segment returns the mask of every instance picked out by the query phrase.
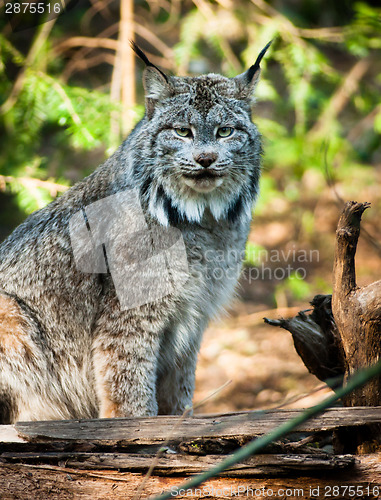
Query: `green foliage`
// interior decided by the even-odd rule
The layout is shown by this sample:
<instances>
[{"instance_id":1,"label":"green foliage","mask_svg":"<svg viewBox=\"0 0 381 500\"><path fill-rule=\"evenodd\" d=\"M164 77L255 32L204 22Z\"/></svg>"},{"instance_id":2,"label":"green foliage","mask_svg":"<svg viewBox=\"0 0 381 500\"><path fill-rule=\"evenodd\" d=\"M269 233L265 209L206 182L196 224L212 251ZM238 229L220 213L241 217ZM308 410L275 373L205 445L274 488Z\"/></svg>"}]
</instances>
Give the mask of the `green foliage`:
<instances>
[{"instance_id":1,"label":"green foliage","mask_svg":"<svg viewBox=\"0 0 381 500\"><path fill-rule=\"evenodd\" d=\"M348 171L365 184L367 175L361 175L380 147L381 111L373 112L379 101L381 78L379 60L381 45L379 33L381 10L365 2L353 3L344 16L339 5L332 4L325 13L324 24L339 25L331 33L329 28L315 28L323 23L321 10L312 2L299 7L278 3L276 12L271 2L266 4L236 1L227 9L224 2L201 1L197 9L192 1L186 0L180 10L177 2L170 1L158 9L156 2L135 3L136 15L146 21L146 28L174 48L175 59L173 69L185 73L191 70L191 63L201 62L206 71L221 71L232 77L253 63L259 52L271 38L275 41L262 63L262 77L257 89L257 105L254 112L254 119L263 135L265 153L261 192L256 211L257 215L264 215L267 207L278 198L294 204L305 194L301 186L306 171L313 169L325 176L327 165L333 165L332 178L346 189L351 189ZM32 44L41 34L41 26L24 35L5 31L0 38L0 106L10 97L19 70L25 70L20 88L9 111L0 114L0 173L14 178L33 175L41 179L67 176L68 158L75 158L87 151L102 150L109 154L120 140L111 134L112 115L121 116L121 107L109 100L111 69L104 70L104 65L91 67L77 74L75 78L61 78L67 68L77 57L78 51L57 55L53 47L72 35L83 35L82 28L89 18L89 5L68 12L57 21L47 39L43 40L27 68L25 59ZM371 57L374 63L367 77L354 82L340 109L334 99L342 91L352 67L362 57ZM41 195L41 187L32 192L15 183L12 187L21 206L28 212L52 199L47 191ZM350 130L368 114L372 120L370 132L356 142L349 138ZM88 165L74 165L81 177L94 165L90 160ZM307 214L302 222L304 234L311 228L311 218ZM142 116L142 107L136 107L137 118Z\"/></svg>"},{"instance_id":2,"label":"green foliage","mask_svg":"<svg viewBox=\"0 0 381 500\"><path fill-rule=\"evenodd\" d=\"M360 57L366 57L371 49L380 49L381 47L380 29L381 15L381 9L373 7L364 2L359 2L354 5L355 14L353 22L346 27L345 32L345 44L349 51L353 54Z\"/></svg>"},{"instance_id":3,"label":"green foliage","mask_svg":"<svg viewBox=\"0 0 381 500\"><path fill-rule=\"evenodd\" d=\"M381 134L381 105L379 108L380 111L377 114L374 121L374 127L376 133Z\"/></svg>"},{"instance_id":4,"label":"green foliage","mask_svg":"<svg viewBox=\"0 0 381 500\"><path fill-rule=\"evenodd\" d=\"M248 241L246 245L245 254L245 258L244 265L247 266L259 266L262 261L262 256L266 253L266 249L262 246Z\"/></svg>"},{"instance_id":5,"label":"green foliage","mask_svg":"<svg viewBox=\"0 0 381 500\"><path fill-rule=\"evenodd\" d=\"M260 194L258 198L257 202L255 206L255 215L261 215L265 214L270 202L272 202L278 198L280 194L276 186L276 182L270 175L266 175L266 170L260 180Z\"/></svg>"},{"instance_id":6,"label":"green foliage","mask_svg":"<svg viewBox=\"0 0 381 500\"><path fill-rule=\"evenodd\" d=\"M288 293L291 299L298 300L305 300L311 297L311 287L310 285L299 272L295 271L290 274L283 282L279 284L276 288L275 297L280 293Z\"/></svg>"},{"instance_id":7,"label":"green foliage","mask_svg":"<svg viewBox=\"0 0 381 500\"><path fill-rule=\"evenodd\" d=\"M119 106L111 102L108 93L65 84L60 81L59 76L49 75L40 69L40 56L50 51L46 43L45 49L41 51L31 67L25 68L21 90L10 110L0 116L0 143L1 147L0 166L0 173L16 178L8 183L10 191L16 194L16 198L21 209L28 213L44 206L52 200L49 190L31 185L26 186L16 180L20 177L29 177L39 179L45 179L50 159L45 157L46 141L47 137L53 147L67 152L71 150L90 150L101 147L107 147L110 139L110 118L112 111L118 110ZM6 67L10 61L18 66L24 65L24 59L16 48L4 37L0 37L1 54L0 75L0 94L5 96L10 94L14 82L11 78L7 78ZM61 183L67 183L64 179Z\"/></svg>"}]
</instances>

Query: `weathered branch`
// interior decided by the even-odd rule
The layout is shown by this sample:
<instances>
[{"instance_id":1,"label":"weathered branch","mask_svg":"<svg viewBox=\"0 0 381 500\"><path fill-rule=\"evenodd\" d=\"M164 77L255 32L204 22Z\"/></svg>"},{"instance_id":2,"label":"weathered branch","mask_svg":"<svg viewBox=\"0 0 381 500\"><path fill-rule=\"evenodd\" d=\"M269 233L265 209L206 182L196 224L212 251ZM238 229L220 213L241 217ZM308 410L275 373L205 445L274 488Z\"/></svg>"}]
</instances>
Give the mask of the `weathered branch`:
<instances>
[{"instance_id":1,"label":"weathered branch","mask_svg":"<svg viewBox=\"0 0 381 500\"><path fill-rule=\"evenodd\" d=\"M272 320L264 318L266 323L283 328L289 331L292 335L296 351L302 359L308 370L318 378L334 388L341 386L345 371L345 359L340 337L337 330L333 317L331 307L331 295L316 295L311 303L313 307L312 313L307 313L311 310L301 311L294 318L286 319Z\"/></svg>"},{"instance_id":2,"label":"weathered branch","mask_svg":"<svg viewBox=\"0 0 381 500\"><path fill-rule=\"evenodd\" d=\"M118 453L45 452L29 452L25 453L9 452L0 453L0 462L9 464L20 462L31 464L44 464L58 465L64 462L66 467L87 470L121 470L139 473L143 473L148 470L154 458L153 454ZM334 455L322 452L315 454L269 454L253 456L242 464L237 464L223 474L230 477L271 476L288 473L305 471L322 472L328 470L353 468L356 459L349 455ZM155 469L155 475L166 476L177 474L191 474L204 472L221 461L221 455L204 455L206 456L180 454L171 452L158 459Z\"/></svg>"},{"instance_id":3,"label":"weathered branch","mask_svg":"<svg viewBox=\"0 0 381 500\"><path fill-rule=\"evenodd\" d=\"M356 252L357 244L360 232L360 224L362 213L371 205L367 203L348 202L345 206L339 221L336 233L336 244L334 265L333 278L333 292L339 300L345 297L356 288L355 265L354 257Z\"/></svg>"},{"instance_id":4,"label":"weathered branch","mask_svg":"<svg viewBox=\"0 0 381 500\"><path fill-rule=\"evenodd\" d=\"M14 425L0 425L0 442L4 450L4 443L9 442L13 451L16 445L20 448L29 444L48 446L49 442L57 440L73 449L74 443L78 442L83 451L89 451L86 446L107 448L114 447L125 450L133 447L162 446L170 434L172 443L192 442L199 439L223 439L235 441L237 445L267 433L302 413L302 410L270 410L194 416L185 418L173 416L109 419L31 422L19 422ZM323 414L300 425L297 431L304 432L331 432L341 427L355 427L381 422L381 414L379 406L372 408L330 408ZM177 431L172 434L175 426Z\"/></svg>"},{"instance_id":5,"label":"weathered branch","mask_svg":"<svg viewBox=\"0 0 381 500\"><path fill-rule=\"evenodd\" d=\"M356 285L355 266L355 256L360 230L360 223L362 214L370 205L366 203L347 202L338 224L335 254L332 305L333 314L344 348L347 365L347 376L362 368L377 362L381 357L381 280L361 288ZM381 376L370 382L363 388L350 394L343 402L348 406L362 405L366 406L381 404Z\"/></svg>"}]
</instances>

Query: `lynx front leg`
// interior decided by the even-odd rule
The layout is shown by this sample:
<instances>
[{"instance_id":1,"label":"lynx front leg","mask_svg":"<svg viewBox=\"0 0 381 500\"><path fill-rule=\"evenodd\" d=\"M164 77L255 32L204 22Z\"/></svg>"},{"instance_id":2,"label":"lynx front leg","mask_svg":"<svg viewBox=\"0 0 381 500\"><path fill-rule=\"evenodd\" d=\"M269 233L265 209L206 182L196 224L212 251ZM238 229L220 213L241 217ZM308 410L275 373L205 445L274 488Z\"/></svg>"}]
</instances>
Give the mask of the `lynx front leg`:
<instances>
[{"instance_id":1,"label":"lynx front leg","mask_svg":"<svg viewBox=\"0 0 381 500\"><path fill-rule=\"evenodd\" d=\"M179 415L183 414L186 409L191 407L192 403L195 381L195 374L197 359L197 352L189 354L182 359L173 364L165 366L159 374L157 384L157 392L158 410L159 414L166 414Z\"/></svg>"},{"instance_id":2,"label":"lynx front leg","mask_svg":"<svg viewBox=\"0 0 381 500\"><path fill-rule=\"evenodd\" d=\"M189 315L184 315L183 320L177 324L172 325L164 334L160 348L157 382L156 388L159 414L167 414L180 415L188 408L192 406L192 401L194 392L196 367L198 354L203 333L206 327L207 319L192 315L196 312L192 309Z\"/></svg>"},{"instance_id":3,"label":"lynx front leg","mask_svg":"<svg viewBox=\"0 0 381 500\"><path fill-rule=\"evenodd\" d=\"M122 312L119 318L109 317L99 320L95 334L93 348L93 365L96 391L99 402L99 418L109 418L131 416L149 416L157 414L156 385L157 356L159 345L158 335L133 317L124 317Z\"/></svg>"}]
</instances>

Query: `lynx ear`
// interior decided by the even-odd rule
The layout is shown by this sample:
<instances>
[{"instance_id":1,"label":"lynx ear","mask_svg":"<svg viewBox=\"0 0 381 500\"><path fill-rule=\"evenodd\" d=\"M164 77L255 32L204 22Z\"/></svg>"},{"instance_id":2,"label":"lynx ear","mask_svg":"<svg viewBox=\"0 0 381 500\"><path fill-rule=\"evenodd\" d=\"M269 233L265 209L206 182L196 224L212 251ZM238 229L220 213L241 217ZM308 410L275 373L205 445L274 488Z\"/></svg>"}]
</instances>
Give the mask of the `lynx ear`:
<instances>
[{"instance_id":1,"label":"lynx ear","mask_svg":"<svg viewBox=\"0 0 381 500\"><path fill-rule=\"evenodd\" d=\"M252 95L258 81L261 69L260 67L260 63L272 42L271 40L262 50L258 56L254 64L248 70L234 78L237 84L239 91L239 95L241 99L250 98Z\"/></svg>"},{"instance_id":2,"label":"lynx ear","mask_svg":"<svg viewBox=\"0 0 381 500\"><path fill-rule=\"evenodd\" d=\"M157 102L171 95L171 87L167 76L162 71L149 61L148 57L144 53L133 41L130 41L131 47L140 58L146 65L143 75L143 83L145 91L147 116L150 120L152 116Z\"/></svg>"}]
</instances>

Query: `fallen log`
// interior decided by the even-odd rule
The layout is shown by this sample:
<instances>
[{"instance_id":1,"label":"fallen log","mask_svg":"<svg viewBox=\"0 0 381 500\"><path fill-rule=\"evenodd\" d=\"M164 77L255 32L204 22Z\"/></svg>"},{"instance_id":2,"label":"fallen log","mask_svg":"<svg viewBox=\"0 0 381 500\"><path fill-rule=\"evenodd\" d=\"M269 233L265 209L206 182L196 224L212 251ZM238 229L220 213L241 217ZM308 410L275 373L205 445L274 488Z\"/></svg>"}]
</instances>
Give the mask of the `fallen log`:
<instances>
[{"instance_id":1,"label":"fallen log","mask_svg":"<svg viewBox=\"0 0 381 500\"><path fill-rule=\"evenodd\" d=\"M154 454L120 453L92 453L70 452L30 452L26 453L6 452L0 454L0 460L2 464L18 463L39 465L48 464L84 470L108 470L127 471L139 473L147 472L154 458ZM238 464L221 474L221 476L236 477L243 477L289 475L298 470L298 474L312 472L313 473L353 468L356 459L351 455L334 455L320 452L308 454L267 454L254 456L242 463ZM209 455L203 456L178 454L172 450L159 458L155 467L155 475L166 476L177 475L185 475L204 472L221 461L221 455Z\"/></svg>"},{"instance_id":2,"label":"fallen log","mask_svg":"<svg viewBox=\"0 0 381 500\"><path fill-rule=\"evenodd\" d=\"M303 410L272 410L196 416L187 418L168 416L136 418L69 421L24 422L0 427L0 499L67 499L71 498L96 499L110 498L133 499L136 491L154 460L156 464L152 474L144 489L142 498L158 494L165 490L176 491L176 487L191 475L205 471L224 459L231 451L257 436L263 435L301 412ZM334 434L338 431L352 432L367 425L381 422L381 407L356 408L332 408L301 426L283 441L274 444L262 453L232 467L219 476L193 491L186 491L177 498L212 498L219 499L245 495L260 498L276 497L321 499L329 497L377 499L381 493L381 453L357 457L346 454L336 454L333 445ZM161 456L156 459L157 451L164 446Z\"/></svg>"},{"instance_id":3,"label":"fallen log","mask_svg":"<svg viewBox=\"0 0 381 500\"><path fill-rule=\"evenodd\" d=\"M177 485L191 475L205 471L225 458L231 451L257 436L263 435L301 412L303 410L272 410L196 416L187 418L162 416L158 417L67 421L25 422L0 426L0 490L2 499L62 499L75 498L92 499L114 498L133 499L136 491L154 460L156 464L152 474L144 489L142 498L158 494L165 490L175 491ZM381 407L365 408L332 408L301 426L284 440L268 448L264 452L230 468L219 477L207 482L197 490L184 492L177 498L230 498L235 495L268 498L271 494L278 497L323 499L330 495L339 498L359 498L376 499L381 493L381 454L358 456L334 453L333 444L334 433L338 431L349 432L367 425L381 422ZM161 456L155 459L156 453L164 445Z\"/></svg>"},{"instance_id":4,"label":"fallen log","mask_svg":"<svg viewBox=\"0 0 381 500\"><path fill-rule=\"evenodd\" d=\"M20 445L46 444L52 441L72 443L77 442L83 446L87 444L105 447L132 448L149 445L162 445L171 435L171 442L182 443L201 439L205 441L216 439L233 440L237 445L241 445L256 437L266 434L278 426L300 414L302 410L273 410L240 412L224 414L202 415L184 418L175 416L167 416L132 418L73 420L30 422L19 422L13 425L0 425L0 443L4 446L6 442ZM337 429L358 427L381 422L381 407L331 408L321 415L311 419L300 426L297 432L304 433L313 433L332 432Z\"/></svg>"},{"instance_id":5,"label":"fallen log","mask_svg":"<svg viewBox=\"0 0 381 500\"><path fill-rule=\"evenodd\" d=\"M184 479L181 475L177 477L168 477L152 476L146 486L142 499L151 498L165 490L173 492L173 498L208 499L219 500L238 497L256 498L262 500L270 498L287 498L287 500L313 499L318 500L327 500L327 498L373 500L378 500L381 493L380 457L370 456L361 456L350 475L346 472L340 473L335 470L325 473L324 479L311 475L301 475L297 477L263 478L217 478L209 481L196 490L185 490L176 495L178 484ZM26 499L41 500L65 500L69 499L94 500L103 500L107 498L133 500L137 489L142 481L142 476L136 473L103 471L83 471L71 468L47 466L18 465L1 465L0 470L0 485L2 493L2 500Z\"/></svg>"}]
</instances>

